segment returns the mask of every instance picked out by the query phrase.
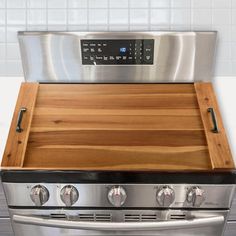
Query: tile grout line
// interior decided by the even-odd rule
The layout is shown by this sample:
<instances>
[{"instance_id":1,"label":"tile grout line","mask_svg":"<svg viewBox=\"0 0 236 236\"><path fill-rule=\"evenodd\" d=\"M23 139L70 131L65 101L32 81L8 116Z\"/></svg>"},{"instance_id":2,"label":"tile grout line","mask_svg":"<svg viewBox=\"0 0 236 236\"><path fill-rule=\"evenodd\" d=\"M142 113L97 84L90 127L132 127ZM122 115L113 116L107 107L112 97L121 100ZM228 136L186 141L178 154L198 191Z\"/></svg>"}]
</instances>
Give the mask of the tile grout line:
<instances>
[{"instance_id":1,"label":"tile grout line","mask_svg":"<svg viewBox=\"0 0 236 236\"><path fill-rule=\"evenodd\" d=\"M129 32L131 28L130 25L130 0L128 0L128 30Z\"/></svg>"},{"instance_id":2,"label":"tile grout line","mask_svg":"<svg viewBox=\"0 0 236 236\"><path fill-rule=\"evenodd\" d=\"M28 22L29 24L28 20L28 16L29 12L28 13L29 10L28 5L30 0L26 0L26 1L25 5L26 3L25 9L26 7L25 12L25 19L26 17L25 22L25 27L27 31L28 29Z\"/></svg>"},{"instance_id":3,"label":"tile grout line","mask_svg":"<svg viewBox=\"0 0 236 236\"><path fill-rule=\"evenodd\" d=\"M90 31L89 22L89 12L90 14L89 7L89 0L87 0L87 31Z\"/></svg>"},{"instance_id":4,"label":"tile grout line","mask_svg":"<svg viewBox=\"0 0 236 236\"><path fill-rule=\"evenodd\" d=\"M171 1L172 0L168 0L169 2L168 6L169 4L168 8L169 12L169 20L168 29L171 30L171 24L172 14Z\"/></svg>"},{"instance_id":5,"label":"tile grout line","mask_svg":"<svg viewBox=\"0 0 236 236\"><path fill-rule=\"evenodd\" d=\"M46 29L48 32L49 27L48 26L49 21L48 23L48 0L44 0L46 1Z\"/></svg>"},{"instance_id":6,"label":"tile grout line","mask_svg":"<svg viewBox=\"0 0 236 236\"><path fill-rule=\"evenodd\" d=\"M8 32L7 29L8 29L7 24L8 26L7 17L7 0L5 0L5 5L4 3L5 7L5 10L4 8L5 12L5 42L4 49L5 47L4 58L4 62L5 66L4 71L5 75L7 75L7 38L8 40L7 33Z\"/></svg>"},{"instance_id":7,"label":"tile grout line","mask_svg":"<svg viewBox=\"0 0 236 236\"><path fill-rule=\"evenodd\" d=\"M148 3L148 29L150 32L151 28L151 0L149 0Z\"/></svg>"},{"instance_id":8,"label":"tile grout line","mask_svg":"<svg viewBox=\"0 0 236 236\"><path fill-rule=\"evenodd\" d=\"M110 31L110 0L106 0L108 1L107 4L107 30Z\"/></svg>"},{"instance_id":9,"label":"tile grout line","mask_svg":"<svg viewBox=\"0 0 236 236\"><path fill-rule=\"evenodd\" d=\"M66 27L65 28L67 32L69 29L69 10L68 12L69 6L68 8L69 3L68 0L66 0Z\"/></svg>"}]
</instances>

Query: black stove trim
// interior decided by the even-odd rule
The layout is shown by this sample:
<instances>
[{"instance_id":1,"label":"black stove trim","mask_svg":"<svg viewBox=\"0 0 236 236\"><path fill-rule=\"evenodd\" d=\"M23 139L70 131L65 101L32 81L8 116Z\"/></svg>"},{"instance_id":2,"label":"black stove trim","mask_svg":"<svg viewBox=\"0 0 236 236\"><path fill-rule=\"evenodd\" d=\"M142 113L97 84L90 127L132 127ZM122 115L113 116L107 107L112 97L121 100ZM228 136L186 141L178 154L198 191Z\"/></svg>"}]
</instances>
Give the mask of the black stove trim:
<instances>
[{"instance_id":1,"label":"black stove trim","mask_svg":"<svg viewBox=\"0 0 236 236\"><path fill-rule=\"evenodd\" d=\"M226 172L184 172L180 173L176 172L133 172L129 171L119 172L106 171L108 172L90 171L72 171L33 170L35 171L27 170L1 170L1 176L2 182L27 183L95 183L100 183L123 184L129 183L142 184L181 184L185 183L186 184L236 184L236 171Z\"/></svg>"}]
</instances>

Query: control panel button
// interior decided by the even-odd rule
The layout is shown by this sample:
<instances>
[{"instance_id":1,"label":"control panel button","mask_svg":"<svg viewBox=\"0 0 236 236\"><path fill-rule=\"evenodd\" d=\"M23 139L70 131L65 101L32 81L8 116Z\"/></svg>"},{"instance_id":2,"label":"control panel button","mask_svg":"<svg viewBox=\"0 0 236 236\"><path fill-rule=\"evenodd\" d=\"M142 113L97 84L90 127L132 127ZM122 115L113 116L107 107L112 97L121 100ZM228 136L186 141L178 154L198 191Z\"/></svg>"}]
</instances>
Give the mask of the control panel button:
<instances>
[{"instance_id":1,"label":"control panel button","mask_svg":"<svg viewBox=\"0 0 236 236\"><path fill-rule=\"evenodd\" d=\"M204 190L199 187L193 187L188 191L187 196L186 198L187 202L192 204L192 206L197 207L198 207L204 202L205 198L205 194Z\"/></svg>"},{"instance_id":2,"label":"control panel button","mask_svg":"<svg viewBox=\"0 0 236 236\"><path fill-rule=\"evenodd\" d=\"M30 196L31 200L33 201L36 206L41 206L45 204L49 199L49 192L46 187L45 187L41 185L37 185L35 186L31 189Z\"/></svg>"},{"instance_id":3,"label":"control panel button","mask_svg":"<svg viewBox=\"0 0 236 236\"><path fill-rule=\"evenodd\" d=\"M127 196L126 192L124 188L120 186L114 186L109 190L108 195L108 199L111 204L116 207L120 207L125 203Z\"/></svg>"},{"instance_id":4,"label":"control panel button","mask_svg":"<svg viewBox=\"0 0 236 236\"><path fill-rule=\"evenodd\" d=\"M140 65L145 64L152 65L154 56L154 39L144 39L112 40L103 40L93 39L89 40L81 40L82 56L82 64L85 65L128 65Z\"/></svg>"},{"instance_id":5,"label":"control panel button","mask_svg":"<svg viewBox=\"0 0 236 236\"><path fill-rule=\"evenodd\" d=\"M61 199L63 203L67 206L71 206L76 203L79 197L79 193L77 189L73 186L71 185L67 185L63 187L60 194Z\"/></svg>"},{"instance_id":6,"label":"control panel button","mask_svg":"<svg viewBox=\"0 0 236 236\"><path fill-rule=\"evenodd\" d=\"M169 206L174 202L175 196L174 190L170 187L168 186L164 186L160 188L157 192L156 198L159 205L164 207L168 207Z\"/></svg>"}]
</instances>

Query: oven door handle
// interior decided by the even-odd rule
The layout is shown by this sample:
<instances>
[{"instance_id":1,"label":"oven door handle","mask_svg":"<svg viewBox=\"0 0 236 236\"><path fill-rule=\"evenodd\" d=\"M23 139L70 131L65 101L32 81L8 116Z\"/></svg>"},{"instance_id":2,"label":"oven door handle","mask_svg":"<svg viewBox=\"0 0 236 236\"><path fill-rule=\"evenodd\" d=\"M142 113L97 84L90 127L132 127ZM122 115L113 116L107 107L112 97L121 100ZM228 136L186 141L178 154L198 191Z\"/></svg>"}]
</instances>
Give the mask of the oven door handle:
<instances>
[{"instance_id":1,"label":"oven door handle","mask_svg":"<svg viewBox=\"0 0 236 236\"><path fill-rule=\"evenodd\" d=\"M140 231L163 230L167 230L182 229L198 227L210 227L208 226L223 224L224 220L224 216L217 216L188 220L180 220L152 222L104 222L78 221L66 220L48 219L40 217L36 217L19 215L13 215L13 221L16 223L30 225L50 227L58 228L71 229L85 230L106 231Z\"/></svg>"}]
</instances>

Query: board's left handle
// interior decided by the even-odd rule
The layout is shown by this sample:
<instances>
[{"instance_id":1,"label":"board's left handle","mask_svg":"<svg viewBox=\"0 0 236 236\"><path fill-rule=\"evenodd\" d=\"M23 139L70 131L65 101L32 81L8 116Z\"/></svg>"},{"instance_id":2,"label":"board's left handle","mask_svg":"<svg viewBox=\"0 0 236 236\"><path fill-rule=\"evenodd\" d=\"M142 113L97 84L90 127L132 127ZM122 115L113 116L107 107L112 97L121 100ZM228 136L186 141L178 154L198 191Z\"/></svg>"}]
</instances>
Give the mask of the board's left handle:
<instances>
[{"instance_id":1,"label":"board's left handle","mask_svg":"<svg viewBox=\"0 0 236 236\"><path fill-rule=\"evenodd\" d=\"M19 112L17 120L16 132L20 133L24 130L23 129L21 126L21 125L23 118L24 113L28 110L26 109L28 108L22 107Z\"/></svg>"}]
</instances>

